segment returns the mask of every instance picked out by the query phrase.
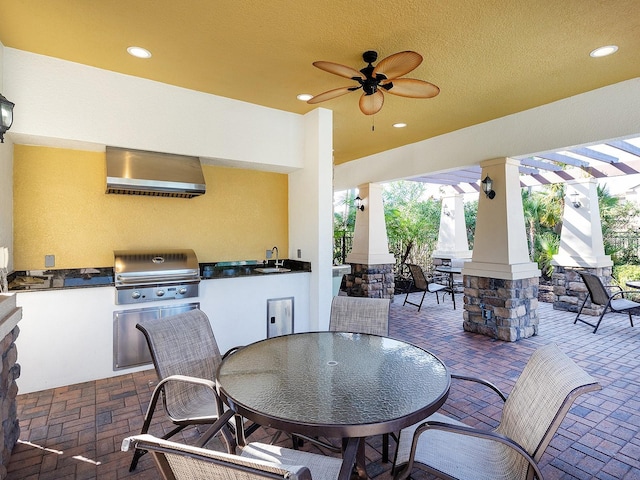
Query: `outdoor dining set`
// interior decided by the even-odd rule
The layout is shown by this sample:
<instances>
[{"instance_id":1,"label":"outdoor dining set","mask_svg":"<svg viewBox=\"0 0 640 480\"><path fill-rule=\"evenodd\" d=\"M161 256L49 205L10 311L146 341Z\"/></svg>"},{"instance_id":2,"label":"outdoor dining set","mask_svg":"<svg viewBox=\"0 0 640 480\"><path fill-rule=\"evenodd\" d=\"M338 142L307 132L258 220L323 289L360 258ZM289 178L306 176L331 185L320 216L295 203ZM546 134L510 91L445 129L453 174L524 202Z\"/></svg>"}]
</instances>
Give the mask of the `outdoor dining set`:
<instances>
[{"instance_id":1,"label":"outdoor dining set","mask_svg":"<svg viewBox=\"0 0 640 480\"><path fill-rule=\"evenodd\" d=\"M224 477L229 479L264 478L337 479L368 478L364 438L381 435L383 440L383 461L389 461L390 439L395 446L392 472L398 480L406 478L417 467L445 478L542 478L538 462L576 397L600 389L599 384L552 343L535 350L508 397L489 381L450 372L446 364L430 351L388 336L389 300L338 296L332 302L329 330L276 336L221 354L207 315L198 309L152 321L141 321L137 327L146 338L159 380L148 407L141 433L123 439L122 450L134 452L130 470L135 470L140 459L148 452L165 478L187 479ZM501 422L494 431L482 431L437 412L446 401L452 382L478 382L504 400ZM160 439L148 433L161 398L164 411L176 427ZM207 428L194 446L170 440L177 433L191 424ZM269 443L251 442L251 435L261 426L277 432ZM325 455L299 449L306 442L316 444ZM206 447L215 435L227 451ZM281 433L288 446L282 446Z\"/></svg>"}]
</instances>

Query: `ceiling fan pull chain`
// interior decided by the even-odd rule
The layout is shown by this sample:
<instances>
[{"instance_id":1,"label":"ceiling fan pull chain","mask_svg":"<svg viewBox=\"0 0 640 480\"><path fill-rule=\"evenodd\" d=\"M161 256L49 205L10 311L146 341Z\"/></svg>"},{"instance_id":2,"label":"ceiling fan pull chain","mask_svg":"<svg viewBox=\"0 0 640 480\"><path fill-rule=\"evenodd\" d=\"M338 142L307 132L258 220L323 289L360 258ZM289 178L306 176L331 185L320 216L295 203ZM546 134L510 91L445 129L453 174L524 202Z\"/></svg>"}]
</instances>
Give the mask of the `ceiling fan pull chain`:
<instances>
[{"instance_id":1,"label":"ceiling fan pull chain","mask_svg":"<svg viewBox=\"0 0 640 480\"><path fill-rule=\"evenodd\" d=\"M372 120L372 125L371 129L373 133L375 130L375 115L373 115L371 116Z\"/></svg>"}]
</instances>

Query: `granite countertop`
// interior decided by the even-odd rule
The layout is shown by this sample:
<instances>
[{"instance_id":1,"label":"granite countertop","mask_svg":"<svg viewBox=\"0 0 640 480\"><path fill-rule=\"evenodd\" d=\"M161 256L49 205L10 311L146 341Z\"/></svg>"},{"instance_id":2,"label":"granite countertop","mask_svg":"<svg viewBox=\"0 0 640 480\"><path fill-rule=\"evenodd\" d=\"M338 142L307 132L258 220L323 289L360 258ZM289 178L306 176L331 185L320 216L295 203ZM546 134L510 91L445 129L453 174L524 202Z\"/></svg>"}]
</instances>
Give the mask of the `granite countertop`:
<instances>
[{"instance_id":1,"label":"granite countertop","mask_svg":"<svg viewBox=\"0 0 640 480\"><path fill-rule=\"evenodd\" d=\"M65 269L51 270L36 270L18 271L11 273L8 277L9 291L33 291L91 287L108 286L114 286L114 280L113 267L100 267L96 268ZM293 260L284 260L284 266L289 272L262 273L255 269L273 265L273 261L268 263L255 261L213 262L199 264L201 280L239 277L246 276L275 275L283 275L290 273L311 272L311 263Z\"/></svg>"},{"instance_id":2,"label":"granite countertop","mask_svg":"<svg viewBox=\"0 0 640 480\"><path fill-rule=\"evenodd\" d=\"M228 262L200 263L200 272L202 279L209 279L233 277L263 275L273 275L271 274L281 275L289 273L311 272L311 263L294 260L283 260L283 268L290 270L289 272L271 273L265 273L255 270L266 267L274 267L274 262L240 261Z\"/></svg>"}]
</instances>

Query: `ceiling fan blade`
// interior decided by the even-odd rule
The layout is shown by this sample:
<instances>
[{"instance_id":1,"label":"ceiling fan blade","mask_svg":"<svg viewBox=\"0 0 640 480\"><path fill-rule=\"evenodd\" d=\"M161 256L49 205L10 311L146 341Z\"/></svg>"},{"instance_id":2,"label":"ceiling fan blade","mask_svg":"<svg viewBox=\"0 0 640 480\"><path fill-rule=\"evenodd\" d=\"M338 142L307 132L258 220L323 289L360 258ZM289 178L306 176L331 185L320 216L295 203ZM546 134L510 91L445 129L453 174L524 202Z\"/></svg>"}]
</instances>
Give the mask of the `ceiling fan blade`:
<instances>
[{"instance_id":1,"label":"ceiling fan blade","mask_svg":"<svg viewBox=\"0 0 640 480\"><path fill-rule=\"evenodd\" d=\"M391 55L380 61L374 69L371 75L375 78L377 74L383 74L389 79L393 79L409 73L422 63L422 56L416 52L410 51L404 51Z\"/></svg>"},{"instance_id":2,"label":"ceiling fan blade","mask_svg":"<svg viewBox=\"0 0 640 480\"><path fill-rule=\"evenodd\" d=\"M322 70L347 78L360 78L364 80L366 77L359 71L351 67L331 62L323 61L312 62L314 66Z\"/></svg>"},{"instance_id":3,"label":"ceiling fan blade","mask_svg":"<svg viewBox=\"0 0 640 480\"><path fill-rule=\"evenodd\" d=\"M416 79L401 78L383 83L379 86L389 93L400 96L412 98L431 98L437 96L440 91L439 87L429 82Z\"/></svg>"},{"instance_id":4,"label":"ceiling fan blade","mask_svg":"<svg viewBox=\"0 0 640 480\"><path fill-rule=\"evenodd\" d=\"M378 90L373 94L369 95L363 94L360 98L359 102L359 106L362 112L366 115L372 115L380 111L383 105L384 101L384 96L382 91Z\"/></svg>"},{"instance_id":5,"label":"ceiling fan blade","mask_svg":"<svg viewBox=\"0 0 640 480\"><path fill-rule=\"evenodd\" d=\"M306 102L309 104L315 104L335 98L356 90L362 87L356 86L358 87L342 87L331 90L320 94L315 96Z\"/></svg>"}]
</instances>

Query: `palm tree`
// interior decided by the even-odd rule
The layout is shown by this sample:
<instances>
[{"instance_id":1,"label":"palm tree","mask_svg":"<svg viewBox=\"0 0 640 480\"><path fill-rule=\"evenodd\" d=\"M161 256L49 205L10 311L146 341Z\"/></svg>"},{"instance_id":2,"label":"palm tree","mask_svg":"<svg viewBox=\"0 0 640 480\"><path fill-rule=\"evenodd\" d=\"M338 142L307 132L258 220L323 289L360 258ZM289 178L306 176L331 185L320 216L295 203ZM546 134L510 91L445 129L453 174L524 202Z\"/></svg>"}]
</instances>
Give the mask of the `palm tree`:
<instances>
[{"instance_id":1,"label":"palm tree","mask_svg":"<svg viewBox=\"0 0 640 480\"><path fill-rule=\"evenodd\" d=\"M557 253L559 246L559 235L561 227L562 215L564 204L564 184L554 184L534 192L523 189L522 194L523 211L527 235L530 259L538 263L542 273L546 278L550 277L553 271L553 266L551 262L552 256Z\"/></svg>"},{"instance_id":2,"label":"palm tree","mask_svg":"<svg viewBox=\"0 0 640 480\"><path fill-rule=\"evenodd\" d=\"M539 228L542 207L542 203L539 196L534 194L529 190L522 189L521 193L522 197L523 211L528 241L529 253L529 258L533 261L535 257L535 239L536 233Z\"/></svg>"}]
</instances>

